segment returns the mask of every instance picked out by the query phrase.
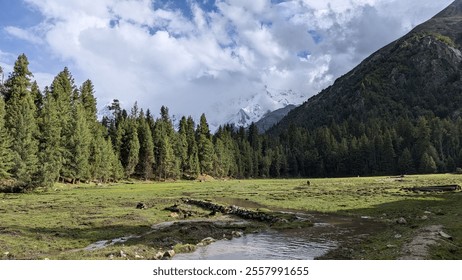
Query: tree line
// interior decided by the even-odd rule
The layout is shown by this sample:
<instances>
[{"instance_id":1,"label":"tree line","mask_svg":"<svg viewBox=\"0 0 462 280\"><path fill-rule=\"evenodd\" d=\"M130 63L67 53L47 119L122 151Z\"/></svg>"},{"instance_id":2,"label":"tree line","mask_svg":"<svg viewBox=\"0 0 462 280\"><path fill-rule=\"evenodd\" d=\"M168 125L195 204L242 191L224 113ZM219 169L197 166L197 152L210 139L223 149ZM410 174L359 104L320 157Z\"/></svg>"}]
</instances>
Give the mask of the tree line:
<instances>
[{"instance_id":1,"label":"tree line","mask_svg":"<svg viewBox=\"0 0 462 280\"><path fill-rule=\"evenodd\" d=\"M149 109L145 111L136 104L127 112L116 99L109 108L113 116L106 116L100 121L97 117L97 109L93 84L89 79L77 88L67 67L55 77L51 85L44 88L43 93L36 82L32 82L32 74L29 70L27 57L23 54L19 56L9 77L0 83L0 185L13 187L18 190L25 190L39 186L50 186L59 181L71 183L95 181L100 182L117 181L127 177L148 180L197 179L201 174L221 178L261 178L381 175L445 172L452 172L462 165L462 119L440 118L430 114L416 119L401 118L393 123L376 117L365 121L351 117L342 122L309 129L291 125L278 135L260 134L254 123L247 129L226 125L219 127L215 133L211 133L204 113L197 125L192 117L181 117L178 127L174 127L167 107L160 108L160 117L155 118Z\"/></svg>"}]
</instances>

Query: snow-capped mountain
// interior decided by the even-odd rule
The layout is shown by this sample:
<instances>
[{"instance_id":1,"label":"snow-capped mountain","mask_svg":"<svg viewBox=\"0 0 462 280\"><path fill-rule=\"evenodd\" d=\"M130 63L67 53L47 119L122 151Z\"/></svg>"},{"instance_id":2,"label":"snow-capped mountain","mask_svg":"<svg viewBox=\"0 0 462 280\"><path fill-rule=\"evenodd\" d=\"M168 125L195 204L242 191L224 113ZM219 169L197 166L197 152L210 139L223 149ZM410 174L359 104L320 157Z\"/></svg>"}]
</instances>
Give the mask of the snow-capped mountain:
<instances>
[{"instance_id":1,"label":"snow-capped mountain","mask_svg":"<svg viewBox=\"0 0 462 280\"><path fill-rule=\"evenodd\" d=\"M223 123L233 124L239 127L247 127L253 122L257 122L269 113L288 106L289 105L301 105L307 98L303 95L290 90L280 90L264 87L263 92L257 93L248 98L241 98L227 105L227 107L237 112L226 116Z\"/></svg>"}]
</instances>

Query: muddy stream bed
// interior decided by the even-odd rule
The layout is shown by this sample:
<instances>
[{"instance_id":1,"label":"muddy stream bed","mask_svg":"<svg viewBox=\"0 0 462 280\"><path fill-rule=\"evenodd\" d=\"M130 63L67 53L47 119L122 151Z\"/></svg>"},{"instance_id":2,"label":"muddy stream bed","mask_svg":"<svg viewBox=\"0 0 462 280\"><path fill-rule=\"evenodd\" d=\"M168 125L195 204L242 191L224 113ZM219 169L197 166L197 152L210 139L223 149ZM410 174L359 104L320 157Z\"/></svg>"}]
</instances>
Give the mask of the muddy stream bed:
<instances>
[{"instance_id":1,"label":"muddy stream bed","mask_svg":"<svg viewBox=\"0 0 462 280\"><path fill-rule=\"evenodd\" d=\"M350 244L355 244L367 238L370 234L383 229L384 225L373 221L366 217L360 218L342 216L333 214L313 213L283 209L268 209L277 212L295 215L298 219L311 221L314 226L308 227L276 230L268 226L261 226L254 227L255 222L239 218L232 215L225 215L214 219L206 218L177 220L153 225L151 231L139 236L130 236L95 242L84 249L91 251L101 249L119 243L125 244L148 243L165 248L172 247L176 244L198 244L203 238L211 238L215 241L197 247L191 252L175 254L172 259L177 260L273 260L282 259L286 260L293 259L307 260L321 257L330 251L348 248ZM231 199L217 198L213 200L228 205L235 205L240 207L256 209L264 207L256 203L239 199ZM235 232L245 232L245 234L235 236Z\"/></svg>"}]
</instances>

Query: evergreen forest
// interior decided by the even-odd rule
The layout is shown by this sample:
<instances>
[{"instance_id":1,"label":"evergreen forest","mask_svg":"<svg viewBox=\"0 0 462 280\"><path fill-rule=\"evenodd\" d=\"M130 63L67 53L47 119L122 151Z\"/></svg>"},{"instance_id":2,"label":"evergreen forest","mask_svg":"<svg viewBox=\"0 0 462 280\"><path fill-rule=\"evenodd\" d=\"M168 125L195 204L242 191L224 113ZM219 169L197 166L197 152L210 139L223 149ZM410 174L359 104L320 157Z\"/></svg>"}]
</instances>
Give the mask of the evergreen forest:
<instances>
[{"instance_id":1,"label":"evergreen forest","mask_svg":"<svg viewBox=\"0 0 462 280\"><path fill-rule=\"evenodd\" d=\"M260 134L255 124L245 129L223 124L214 134L210 131L206 116L202 115L198 123L191 117L181 117L178 127L174 127L167 107L161 107L158 118L148 109L139 108L136 102L130 110L123 109L116 98L110 107L112 116L98 120L96 99L92 82L88 80L78 87L67 67L55 77L52 84L41 90L29 70L27 57L22 53L16 61L13 70L6 79L0 81L0 187L14 191L25 191L39 186L48 187L57 182L75 183L82 182L106 182L132 178L143 180L162 180L195 179L207 175L217 178L264 178L357 176L449 172L462 171L457 167L462 167L462 118L443 118L430 114L412 118L401 117L392 121L388 117L361 119L352 116L339 123L332 120L330 124L311 128L290 125L277 134Z\"/></svg>"}]
</instances>

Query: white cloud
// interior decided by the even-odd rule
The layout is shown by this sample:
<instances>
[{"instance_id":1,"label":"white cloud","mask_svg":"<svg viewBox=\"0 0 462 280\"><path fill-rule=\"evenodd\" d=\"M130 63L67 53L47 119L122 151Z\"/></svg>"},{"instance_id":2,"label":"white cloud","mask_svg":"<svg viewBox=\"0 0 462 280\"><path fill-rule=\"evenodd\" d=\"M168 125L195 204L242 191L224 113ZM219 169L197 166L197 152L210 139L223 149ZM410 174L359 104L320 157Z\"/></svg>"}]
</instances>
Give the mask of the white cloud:
<instances>
[{"instance_id":1,"label":"white cloud","mask_svg":"<svg viewBox=\"0 0 462 280\"><path fill-rule=\"evenodd\" d=\"M18 38L29 42L35 44L41 44L45 42L40 37L36 35L32 32L28 30L20 28L13 26L8 26L3 29L7 32L7 33L13 36Z\"/></svg>"},{"instance_id":2,"label":"white cloud","mask_svg":"<svg viewBox=\"0 0 462 280\"><path fill-rule=\"evenodd\" d=\"M375 50L404 34L417 24L427 19L452 1L440 1L424 0L341 0L319 1L315 0L289 1L274 4L269 0L217 0L215 10L203 10L200 1L189 1L190 13L184 13L180 10L161 5L161 0L138 0L134 1L118 0L25 0L43 14L45 19L35 33L15 27L8 27L7 33L36 44L45 44L55 55L73 63L82 80L88 78L94 82L98 98L103 104L113 98L118 98L125 104L132 104L137 99L141 107L148 107L155 111L162 105L168 105L173 113L198 115L202 112L215 112L213 106L219 100L226 104L227 100L252 94L266 85L273 88L290 89L303 93L307 98L332 83L335 78L349 70ZM300 59L299 53L310 54L308 58ZM50 77L40 73L42 82ZM225 107L223 111L238 109ZM218 119L210 114L208 119Z\"/></svg>"}]
</instances>

